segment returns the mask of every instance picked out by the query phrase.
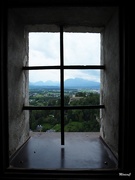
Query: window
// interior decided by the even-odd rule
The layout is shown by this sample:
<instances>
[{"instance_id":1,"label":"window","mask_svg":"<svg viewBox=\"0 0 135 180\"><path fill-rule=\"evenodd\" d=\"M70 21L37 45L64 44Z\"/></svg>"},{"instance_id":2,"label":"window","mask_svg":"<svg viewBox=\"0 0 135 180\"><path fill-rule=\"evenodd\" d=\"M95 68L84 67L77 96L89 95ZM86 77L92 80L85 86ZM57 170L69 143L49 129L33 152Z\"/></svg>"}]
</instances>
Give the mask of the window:
<instances>
[{"instance_id":1,"label":"window","mask_svg":"<svg viewBox=\"0 0 135 180\"><path fill-rule=\"evenodd\" d=\"M33 178L31 177L43 178L49 175L49 178L62 177L88 177L102 175L118 177L119 173L125 172L125 169L129 173L132 168L130 161L132 154L129 148L132 147L129 141L129 136L130 128L128 128L131 122L130 103L130 88L129 84L131 71L129 71L130 57L128 57L129 49L127 38L127 34L130 16L127 17L128 7L120 6L118 2L102 3L94 2L90 4L85 3L82 7L79 3L75 4L69 3L69 7L64 5L66 4L50 3L48 7L46 3L41 8L41 4L36 3L27 7L27 3L16 2L15 4L11 3L5 4L7 5L2 4L2 37L1 78L1 99L2 103L1 124L2 159L1 174L2 178L16 177ZM29 32L33 32L44 31L44 24L51 24L75 26L79 26L80 32L83 32L80 26L87 26L86 29L90 26L90 32L97 32L101 33L101 68L104 64L105 66L102 70L98 69L101 73L101 101L105 108L102 108L103 121L101 121L101 136L113 152L116 152L119 161L118 170L102 171L78 171L74 170L68 171L61 171L57 170L51 171L32 169L26 170L9 168L9 158L27 141L29 128L28 127L29 119L27 119L29 111L35 111L39 106L35 107L31 110L31 107L26 103L28 93L23 92L28 90L26 82L27 80L27 73L39 71L41 69L32 69L31 66L27 67L26 65L28 48L26 45L25 40L27 40L27 26L29 26ZM82 65L72 65L76 69L70 69L68 64L64 64L63 69L64 73L73 70L74 71ZM51 67L52 71L57 70L61 73L61 64L55 64L54 67L59 69L55 69ZM60 116L63 112L61 103L60 107L53 107L60 112ZM65 103L63 107L69 112L73 110L71 105L67 108ZM59 30L51 29L46 32L52 32L52 30L59 33ZM65 32L77 32L71 28L71 30ZM47 111L52 108L54 108L51 106L47 107ZM94 68L96 66L91 64L89 66ZM45 111L44 107L40 107L41 110ZM63 50L64 56L65 61L65 54ZM87 70L85 67L83 71ZM88 70L92 70L89 67ZM79 109L74 109L78 111Z\"/></svg>"},{"instance_id":2,"label":"window","mask_svg":"<svg viewBox=\"0 0 135 180\"><path fill-rule=\"evenodd\" d=\"M24 71L28 70L29 74L30 88L38 86L42 87L44 86L41 93L37 95L34 93L34 89L30 89L31 93L29 99L30 104L24 106L24 110L30 110L30 128L35 129L42 123L41 120L37 121L37 125L32 122L32 118L36 118L36 115L41 114L42 117L47 117L46 121L53 121L53 127L56 127L52 130L61 131L61 144L64 145L64 132L69 130L69 123L67 126L67 122L71 121L75 124L80 118L81 125L85 123L90 124L89 119L93 119L97 127L93 128L93 131L99 131L99 122L97 122L95 118L100 119L100 109L104 108L104 105L100 104L100 70L104 70L104 65L101 65L100 60L100 33L91 33L87 32L83 33L77 32L64 32L64 27L60 27L60 32L29 33L29 47L33 47L34 50L40 48L40 51L30 51L29 56L29 66L22 67ZM43 130L46 131L51 127L49 123L43 124L42 125ZM33 96L37 98L37 102L33 101ZM81 126L77 131L84 131ZM87 132L92 130L87 127L85 129ZM70 131L76 131L76 128L71 128ZM50 88L54 87L52 90L48 88L50 84ZM92 101L92 96L96 99ZM89 83L93 83L91 87ZM40 46L36 44L39 42Z\"/></svg>"}]
</instances>

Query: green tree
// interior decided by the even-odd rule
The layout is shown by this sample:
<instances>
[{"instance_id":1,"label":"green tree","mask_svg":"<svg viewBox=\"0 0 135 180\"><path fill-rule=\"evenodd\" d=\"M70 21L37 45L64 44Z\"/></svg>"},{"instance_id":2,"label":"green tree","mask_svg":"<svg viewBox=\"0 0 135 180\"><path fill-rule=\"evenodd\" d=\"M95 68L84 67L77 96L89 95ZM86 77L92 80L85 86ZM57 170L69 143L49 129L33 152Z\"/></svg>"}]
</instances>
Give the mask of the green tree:
<instances>
[{"instance_id":1,"label":"green tree","mask_svg":"<svg viewBox=\"0 0 135 180\"><path fill-rule=\"evenodd\" d=\"M83 130L83 123L79 122L76 122L75 121L68 123L65 127L65 131L68 132L82 132Z\"/></svg>"},{"instance_id":2,"label":"green tree","mask_svg":"<svg viewBox=\"0 0 135 180\"><path fill-rule=\"evenodd\" d=\"M86 97L86 92L77 92L75 96L78 97Z\"/></svg>"},{"instance_id":3,"label":"green tree","mask_svg":"<svg viewBox=\"0 0 135 180\"><path fill-rule=\"evenodd\" d=\"M70 97L66 95L65 97L64 95L64 105L69 105L68 102L69 104Z\"/></svg>"},{"instance_id":4,"label":"green tree","mask_svg":"<svg viewBox=\"0 0 135 180\"><path fill-rule=\"evenodd\" d=\"M90 109L78 110L74 109L72 110L68 110L64 112L65 117L64 122L66 132L67 131L77 131L75 132L83 131L81 132L90 131L99 131L100 125L99 127L99 123L96 120L96 116L99 117L99 110L97 109ZM32 130L36 130L37 125L41 124L43 127L43 131L45 131L49 129L55 129L56 131L60 131L61 124L61 114L59 110L34 110L30 112L30 127ZM35 90L31 93L35 95L30 96L30 105L37 106L59 106L61 102L60 98L58 97L53 97L53 95L54 91L50 92L50 96L46 97L43 92L44 91L39 91ZM88 105L98 105L100 101L100 96L98 93L92 92L88 93L84 92L77 92L76 95L78 97L84 97L79 100L73 100L71 104L72 105L83 105L81 106ZM70 98L67 94L64 97L64 105L68 105Z\"/></svg>"}]
</instances>

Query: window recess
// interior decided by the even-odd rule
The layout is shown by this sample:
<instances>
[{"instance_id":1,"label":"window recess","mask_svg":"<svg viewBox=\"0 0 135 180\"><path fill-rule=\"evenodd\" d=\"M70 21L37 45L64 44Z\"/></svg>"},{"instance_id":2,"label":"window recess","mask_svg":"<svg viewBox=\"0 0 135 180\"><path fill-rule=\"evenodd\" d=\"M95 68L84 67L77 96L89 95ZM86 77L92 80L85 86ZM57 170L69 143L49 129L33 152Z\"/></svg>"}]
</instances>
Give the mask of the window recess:
<instances>
[{"instance_id":1,"label":"window recess","mask_svg":"<svg viewBox=\"0 0 135 180\"><path fill-rule=\"evenodd\" d=\"M80 63L77 63L77 61L73 62L68 56L68 52L66 52L66 47L64 47L66 42L67 40L68 42L68 37L66 37L62 27L60 27L59 46L59 55L57 55L57 58L60 58L60 62L57 60L54 64L44 65L46 64L40 65L35 64L33 65L23 67L24 72L25 71L29 71L29 73L30 75L32 71L37 73L43 71L58 71L58 78L60 82L59 93L59 100L60 100L59 104L55 105L53 105L53 103L49 105L43 105L42 103L42 106L36 105L37 106L31 105L24 105L23 110L27 110L31 111L38 110L46 111L53 110L59 111L61 119L60 121L61 125L60 130L61 128L61 145L63 145L65 144L64 139L64 127L65 111L70 110L76 110L97 109L97 110L105 108L103 104L100 104L100 100L99 99L99 103L95 104L79 105L74 105L68 104L68 105L64 103L65 99L65 83L64 85L65 80L65 76L68 75L70 76L70 72L81 70L84 71L92 71L96 70L100 72L100 71L105 69L105 66L99 63L96 65L92 62L89 64L84 63L84 59L80 60ZM85 51L85 47L80 53L80 56L83 57L83 52ZM69 33L67 35L71 34L73 33ZM80 45L83 47L83 44ZM78 57L74 57L75 59ZM77 35L76 32L75 35ZM85 57L85 52L84 55Z\"/></svg>"}]
</instances>

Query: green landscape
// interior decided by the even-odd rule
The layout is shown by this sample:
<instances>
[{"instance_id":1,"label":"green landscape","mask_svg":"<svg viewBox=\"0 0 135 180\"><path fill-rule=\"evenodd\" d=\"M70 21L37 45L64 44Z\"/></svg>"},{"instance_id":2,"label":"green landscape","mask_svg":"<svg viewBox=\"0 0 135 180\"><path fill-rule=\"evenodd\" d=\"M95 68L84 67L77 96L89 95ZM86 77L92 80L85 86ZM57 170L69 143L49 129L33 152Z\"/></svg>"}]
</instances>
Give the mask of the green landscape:
<instances>
[{"instance_id":1,"label":"green landscape","mask_svg":"<svg viewBox=\"0 0 135 180\"><path fill-rule=\"evenodd\" d=\"M96 120L99 118L99 114L100 110L98 109L73 109L71 110L65 110L64 113L64 131L67 132L99 132L100 128L99 122ZM30 113L30 127L31 131L38 132L36 131L49 132L60 132L61 130L61 111L59 110L31 110ZM49 107L54 106L60 106L61 104L61 100L60 89L57 87L51 87L34 86L29 88L29 105L32 106L36 106L41 107L45 106ZM67 106L76 106L95 105L99 105L100 103L100 95L99 90L95 90L88 88L66 88L68 89L64 89L64 105Z\"/></svg>"}]
</instances>

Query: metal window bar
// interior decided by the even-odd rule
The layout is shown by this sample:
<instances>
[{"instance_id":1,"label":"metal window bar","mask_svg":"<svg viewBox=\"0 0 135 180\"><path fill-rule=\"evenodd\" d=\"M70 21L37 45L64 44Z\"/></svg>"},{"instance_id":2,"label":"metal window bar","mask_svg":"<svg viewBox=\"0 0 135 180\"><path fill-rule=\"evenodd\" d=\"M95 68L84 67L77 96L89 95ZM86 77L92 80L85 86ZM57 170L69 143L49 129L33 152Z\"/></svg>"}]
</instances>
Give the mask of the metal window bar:
<instances>
[{"instance_id":1,"label":"metal window bar","mask_svg":"<svg viewBox=\"0 0 135 180\"><path fill-rule=\"evenodd\" d=\"M62 69L60 68L67 69L105 69L105 66L103 65L87 65L85 66L81 65L77 65L73 66L75 65L70 66L66 66L66 64L64 67L64 64L61 68L61 66L27 66L23 67L23 70L47 70L51 69L49 70L56 69Z\"/></svg>"},{"instance_id":2,"label":"metal window bar","mask_svg":"<svg viewBox=\"0 0 135 180\"><path fill-rule=\"evenodd\" d=\"M64 138L65 140L64 135L64 108L63 110L64 106L64 55L63 40L63 28L61 25L60 30L60 62L61 68L60 70L61 74L60 72L61 76L60 78L61 80L61 109L62 107L61 112L61 145L64 145Z\"/></svg>"},{"instance_id":3,"label":"metal window bar","mask_svg":"<svg viewBox=\"0 0 135 180\"><path fill-rule=\"evenodd\" d=\"M41 107L37 106L25 106L24 105L23 110L65 110L80 109L103 109L106 107L103 105L89 105L91 106L87 105L85 106L62 106L64 107L60 106L39 106Z\"/></svg>"},{"instance_id":4,"label":"metal window bar","mask_svg":"<svg viewBox=\"0 0 135 180\"><path fill-rule=\"evenodd\" d=\"M61 93L61 106L44 106L40 107L34 106L25 106L24 105L23 110L60 110L61 112L61 145L64 145L64 112L65 110L80 109L102 109L106 107L103 105L96 105L78 106L65 106L64 103L64 70L67 69L73 70L78 69L105 69L105 66L103 65L73 65L69 66L65 65L64 67L64 49L63 44L64 46L63 39L63 28L61 25L60 30L60 65L58 66L26 66L21 69L26 70L46 70L59 69L60 71L60 75L61 87L60 85Z\"/></svg>"}]
</instances>

